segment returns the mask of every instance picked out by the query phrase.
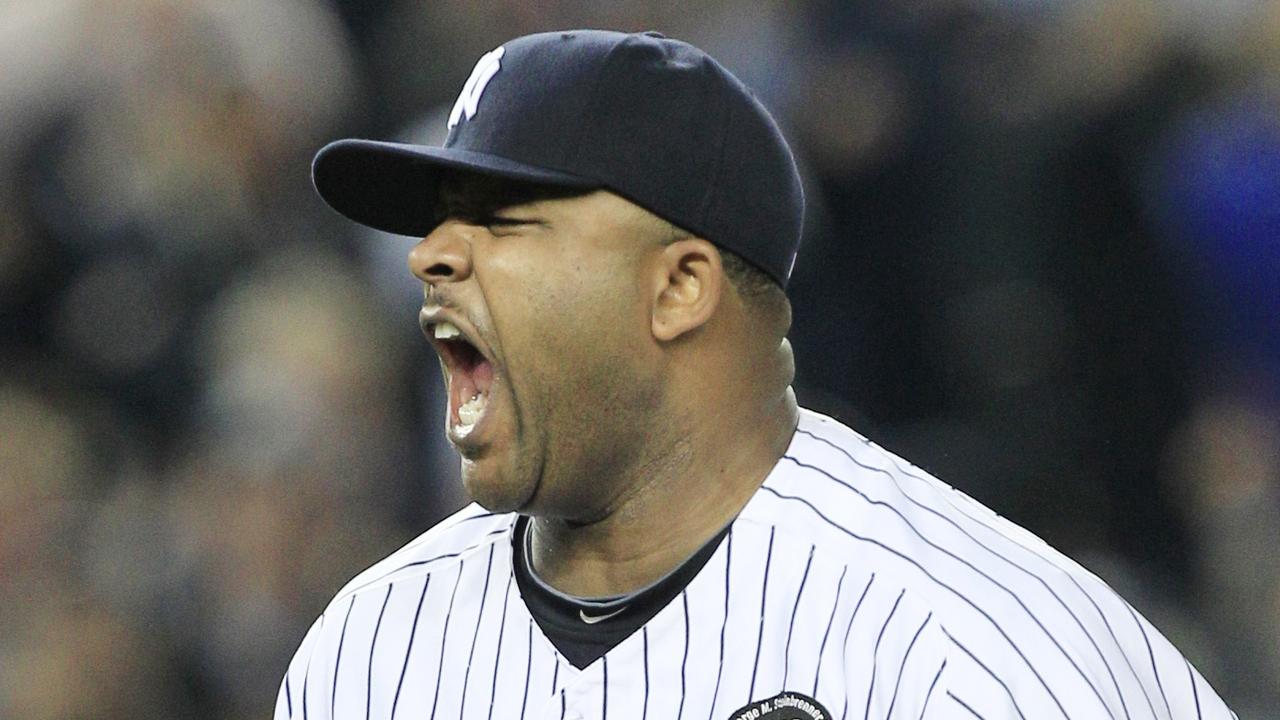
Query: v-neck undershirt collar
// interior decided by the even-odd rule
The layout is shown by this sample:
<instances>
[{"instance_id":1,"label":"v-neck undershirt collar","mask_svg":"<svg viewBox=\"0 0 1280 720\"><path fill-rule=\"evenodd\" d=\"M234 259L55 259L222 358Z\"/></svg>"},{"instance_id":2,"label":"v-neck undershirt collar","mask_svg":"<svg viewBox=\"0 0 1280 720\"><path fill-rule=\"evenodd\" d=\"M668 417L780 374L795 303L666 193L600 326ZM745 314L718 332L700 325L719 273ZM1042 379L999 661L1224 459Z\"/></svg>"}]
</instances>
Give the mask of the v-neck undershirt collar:
<instances>
[{"instance_id":1,"label":"v-neck undershirt collar","mask_svg":"<svg viewBox=\"0 0 1280 720\"><path fill-rule=\"evenodd\" d=\"M513 571L520 592L531 615L557 650L576 667L582 670L631 635L656 615L689 584L710 558L729 531L732 523L727 525L686 560L668 574L646 587L621 596L587 598L574 596L558 591L539 578L533 569L529 555L529 517L521 516L515 523L512 534Z\"/></svg>"}]
</instances>

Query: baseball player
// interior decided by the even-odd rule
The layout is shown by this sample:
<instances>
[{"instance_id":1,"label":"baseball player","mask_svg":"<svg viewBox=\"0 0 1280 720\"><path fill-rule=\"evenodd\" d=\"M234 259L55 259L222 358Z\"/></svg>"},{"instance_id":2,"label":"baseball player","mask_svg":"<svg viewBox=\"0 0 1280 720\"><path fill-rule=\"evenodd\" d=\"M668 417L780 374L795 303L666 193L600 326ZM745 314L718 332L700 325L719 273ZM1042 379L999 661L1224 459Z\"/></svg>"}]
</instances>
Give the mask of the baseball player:
<instances>
[{"instance_id":1,"label":"baseball player","mask_svg":"<svg viewBox=\"0 0 1280 720\"><path fill-rule=\"evenodd\" d=\"M1205 680L1161 634L1103 582L1029 533L828 417L798 407L791 389L790 309L784 291L798 249L804 200L792 155L771 116L744 86L706 53L655 33L572 31L519 37L481 57L452 110L443 148L346 139L321 149L312 168L318 193L340 213L375 228L424 238L410 252L409 267L424 283L423 331L440 356L450 395L444 429L461 456L464 486L476 502L366 571L341 590L305 636L279 690L276 718L697 720L956 719L1225 719L1234 716Z\"/></svg>"}]
</instances>

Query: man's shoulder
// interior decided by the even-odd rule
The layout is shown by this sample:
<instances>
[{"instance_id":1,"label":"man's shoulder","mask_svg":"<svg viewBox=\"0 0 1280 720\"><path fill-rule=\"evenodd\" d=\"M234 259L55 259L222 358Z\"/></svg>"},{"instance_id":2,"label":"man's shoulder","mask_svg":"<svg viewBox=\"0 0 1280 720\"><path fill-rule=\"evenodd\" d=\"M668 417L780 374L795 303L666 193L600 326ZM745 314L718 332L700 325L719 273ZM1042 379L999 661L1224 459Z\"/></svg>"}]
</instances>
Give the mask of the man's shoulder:
<instances>
[{"instance_id":1,"label":"man's shoulder","mask_svg":"<svg viewBox=\"0 0 1280 720\"><path fill-rule=\"evenodd\" d=\"M1200 703L1210 703L1208 687L1195 679L1186 660L1147 620L1099 578L1028 531L835 420L806 410L787 452L769 476L744 515L756 524L765 523L813 548L814 557L825 556L827 567L856 569L912 598L936 623L947 651L949 683L962 677L986 682L990 691L1026 708L1108 708L1118 712L1125 702L1164 707L1166 700L1174 706L1198 692ZM1184 679L1175 690L1167 678Z\"/></svg>"},{"instance_id":2,"label":"man's shoulder","mask_svg":"<svg viewBox=\"0 0 1280 720\"><path fill-rule=\"evenodd\" d=\"M1097 618L1090 605L1100 595L1114 601L1114 593L1091 573L1029 531L1004 518L981 503L832 418L804 409L792 444L762 487L754 519L768 521L808 540L818 551L894 580L936 612L944 627L948 619L968 621L974 616L1051 606L1051 610L1077 612L1082 604Z\"/></svg>"},{"instance_id":3,"label":"man's shoulder","mask_svg":"<svg viewBox=\"0 0 1280 720\"><path fill-rule=\"evenodd\" d=\"M842 548L869 543L878 547L887 541L885 534L913 549L917 542L927 541L935 523L953 529L963 526L981 525L987 532L1003 537L1019 536L1023 540L1044 544L1031 533L1007 521L981 503L832 417L801 407L800 419L790 445L763 483L756 502L769 509L755 514L781 521L795 531L813 533L818 547L831 546Z\"/></svg>"},{"instance_id":4,"label":"man's shoulder","mask_svg":"<svg viewBox=\"0 0 1280 720\"><path fill-rule=\"evenodd\" d=\"M517 516L513 513L492 513L473 503L445 519L353 578L335 596L332 605L352 595L374 591L411 574L428 574L451 566L472 553L485 549L495 542L504 542Z\"/></svg>"}]
</instances>

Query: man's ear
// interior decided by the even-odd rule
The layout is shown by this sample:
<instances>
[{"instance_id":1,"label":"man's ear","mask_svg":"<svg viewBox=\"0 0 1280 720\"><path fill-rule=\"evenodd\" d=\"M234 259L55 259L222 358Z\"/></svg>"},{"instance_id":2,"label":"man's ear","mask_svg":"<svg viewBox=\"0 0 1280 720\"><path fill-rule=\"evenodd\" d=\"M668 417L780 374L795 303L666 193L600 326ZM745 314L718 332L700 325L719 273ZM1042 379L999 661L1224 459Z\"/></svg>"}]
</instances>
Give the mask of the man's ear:
<instances>
[{"instance_id":1,"label":"man's ear","mask_svg":"<svg viewBox=\"0 0 1280 720\"><path fill-rule=\"evenodd\" d=\"M700 238L685 238L666 245L660 254L654 275L654 300L651 327L655 338L663 342L672 340L703 325L711 318L718 306L725 281L720 253L712 243Z\"/></svg>"}]
</instances>

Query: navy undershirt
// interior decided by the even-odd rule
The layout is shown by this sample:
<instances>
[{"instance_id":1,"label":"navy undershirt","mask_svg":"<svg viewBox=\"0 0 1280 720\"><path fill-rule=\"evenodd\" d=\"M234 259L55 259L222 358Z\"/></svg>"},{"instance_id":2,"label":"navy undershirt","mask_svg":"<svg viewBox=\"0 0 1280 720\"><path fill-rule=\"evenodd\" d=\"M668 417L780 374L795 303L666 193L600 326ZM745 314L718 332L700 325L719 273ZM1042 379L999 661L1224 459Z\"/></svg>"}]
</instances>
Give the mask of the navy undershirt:
<instances>
[{"instance_id":1,"label":"navy undershirt","mask_svg":"<svg viewBox=\"0 0 1280 720\"><path fill-rule=\"evenodd\" d=\"M627 638L652 618L684 589L710 558L730 529L729 524L672 572L645 588L622 596L599 598L579 598L559 592L537 577L527 554L527 537L529 530L529 518L522 516L517 520L512 537L514 575L520 592L531 614L546 636L565 658L577 668L583 669ZM587 619L602 618L594 622L584 621L584 615Z\"/></svg>"}]
</instances>

